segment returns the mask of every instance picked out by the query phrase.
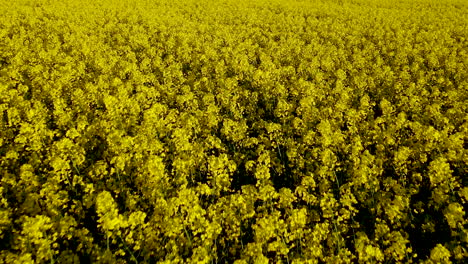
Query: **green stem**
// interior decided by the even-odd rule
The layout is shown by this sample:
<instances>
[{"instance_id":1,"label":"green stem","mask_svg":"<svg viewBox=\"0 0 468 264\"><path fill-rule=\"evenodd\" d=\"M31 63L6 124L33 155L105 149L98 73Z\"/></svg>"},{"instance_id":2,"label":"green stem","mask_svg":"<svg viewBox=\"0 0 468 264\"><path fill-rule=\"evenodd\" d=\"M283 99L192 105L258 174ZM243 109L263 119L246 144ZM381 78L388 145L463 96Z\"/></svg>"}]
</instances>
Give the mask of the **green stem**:
<instances>
[{"instance_id":1,"label":"green stem","mask_svg":"<svg viewBox=\"0 0 468 264\"><path fill-rule=\"evenodd\" d=\"M340 244L338 231L336 221L335 219L333 222L335 230L337 243L338 247L338 254L341 250L341 246Z\"/></svg>"},{"instance_id":2,"label":"green stem","mask_svg":"<svg viewBox=\"0 0 468 264\"><path fill-rule=\"evenodd\" d=\"M120 240L121 238L122 243L126 250L131 256L132 258L135 262L136 263L138 264L138 261L132 252L127 246L125 242L121 236L119 235Z\"/></svg>"}]
</instances>

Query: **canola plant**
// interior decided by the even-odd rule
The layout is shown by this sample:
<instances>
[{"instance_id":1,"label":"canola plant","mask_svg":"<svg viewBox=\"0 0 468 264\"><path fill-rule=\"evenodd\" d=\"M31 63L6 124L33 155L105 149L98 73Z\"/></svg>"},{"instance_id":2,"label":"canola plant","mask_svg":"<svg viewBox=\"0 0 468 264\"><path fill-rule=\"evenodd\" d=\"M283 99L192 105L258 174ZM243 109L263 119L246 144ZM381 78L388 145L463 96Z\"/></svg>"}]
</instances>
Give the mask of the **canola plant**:
<instances>
[{"instance_id":1,"label":"canola plant","mask_svg":"<svg viewBox=\"0 0 468 264\"><path fill-rule=\"evenodd\" d=\"M461 0L257 0L12 0L0 2L0 263L286 263L465 263L468 258L468 221L466 216L468 197L468 2Z\"/></svg>"}]
</instances>

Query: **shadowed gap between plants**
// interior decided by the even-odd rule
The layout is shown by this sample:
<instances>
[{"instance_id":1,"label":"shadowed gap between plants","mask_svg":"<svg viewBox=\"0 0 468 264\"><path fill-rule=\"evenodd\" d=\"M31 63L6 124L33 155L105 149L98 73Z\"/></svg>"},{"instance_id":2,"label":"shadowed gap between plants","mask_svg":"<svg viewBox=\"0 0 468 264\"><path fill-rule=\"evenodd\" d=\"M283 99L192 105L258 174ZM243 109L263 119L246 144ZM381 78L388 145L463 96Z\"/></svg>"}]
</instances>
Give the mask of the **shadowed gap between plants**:
<instances>
[{"instance_id":1,"label":"shadowed gap between plants","mask_svg":"<svg viewBox=\"0 0 468 264\"><path fill-rule=\"evenodd\" d=\"M418 259L422 260L429 256L431 249L435 247L439 243L443 245L451 240L451 233L450 228L442 212L436 210L428 205L432 193L430 187L429 179L426 179L423 184L418 193L412 196L410 202L412 208L416 203L421 202L425 205L424 207L425 213L415 216L411 222L414 227L410 226L407 231L409 235L409 239L414 253L418 254ZM430 222L435 223L434 232L427 232L423 230L423 224Z\"/></svg>"}]
</instances>

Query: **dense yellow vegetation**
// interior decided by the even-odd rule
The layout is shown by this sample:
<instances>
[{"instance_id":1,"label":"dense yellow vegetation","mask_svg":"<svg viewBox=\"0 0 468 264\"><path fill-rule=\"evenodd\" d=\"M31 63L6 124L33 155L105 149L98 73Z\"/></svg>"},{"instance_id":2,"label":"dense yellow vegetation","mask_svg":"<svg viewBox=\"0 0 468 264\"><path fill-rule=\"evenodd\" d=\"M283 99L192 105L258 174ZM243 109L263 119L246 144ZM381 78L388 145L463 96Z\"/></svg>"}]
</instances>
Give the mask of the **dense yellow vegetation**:
<instances>
[{"instance_id":1,"label":"dense yellow vegetation","mask_svg":"<svg viewBox=\"0 0 468 264\"><path fill-rule=\"evenodd\" d=\"M468 2L461 0L343 0L339 1L245 0L0 0L0 263L420 263L463 263L468 257L468 223L466 215L468 196Z\"/></svg>"}]
</instances>

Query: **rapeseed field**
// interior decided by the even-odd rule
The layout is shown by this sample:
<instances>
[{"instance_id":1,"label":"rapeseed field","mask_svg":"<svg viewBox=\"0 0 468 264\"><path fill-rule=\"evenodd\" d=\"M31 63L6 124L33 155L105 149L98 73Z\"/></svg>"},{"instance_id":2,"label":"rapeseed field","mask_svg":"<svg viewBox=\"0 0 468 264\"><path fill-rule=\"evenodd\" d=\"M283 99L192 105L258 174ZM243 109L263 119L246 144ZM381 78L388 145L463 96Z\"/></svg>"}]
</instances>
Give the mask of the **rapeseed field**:
<instances>
[{"instance_id":1,"label":"rapeseed field","mask_svg":"<svg viewBox=\"0 0 468 264\"><path fill-rule=\"evenodd\" d=\"M466 263L468 256L468 24L468 1L460 0L36 0L4 0L0 2L0 263L290 263Z\"/></svg>"}]
</instances>

